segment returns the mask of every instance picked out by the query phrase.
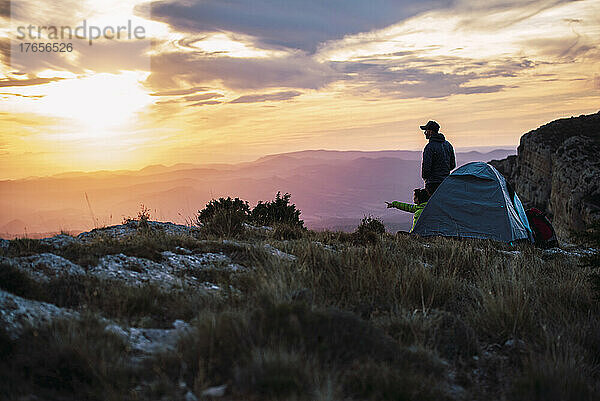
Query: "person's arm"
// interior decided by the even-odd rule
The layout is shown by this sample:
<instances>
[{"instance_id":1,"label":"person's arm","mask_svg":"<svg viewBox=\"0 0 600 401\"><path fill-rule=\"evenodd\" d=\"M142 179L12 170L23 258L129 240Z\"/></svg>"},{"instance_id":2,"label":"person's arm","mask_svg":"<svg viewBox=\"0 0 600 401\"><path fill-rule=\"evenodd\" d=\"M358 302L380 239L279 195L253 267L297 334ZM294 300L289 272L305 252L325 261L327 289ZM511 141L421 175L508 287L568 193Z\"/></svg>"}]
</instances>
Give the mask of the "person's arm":
<instances>
[{"instance_id":1,"label":"person's arm","mask_svg":"<svg viewBox=\"0 0 600 401\"><path fill-rule=\"evenodd\" d=\"M456 169L456 162L454 149L453 149L452 145L448 142L448 143L450 150L450 170L453 170L455 167Z\"/></svg>"},{"instance_id":2,"label":"person's arm","mask_svg":"<svg viewBox=\"0 0 600 401\"><path fill-rule=\"evenodd\" d=\"M391 207L399 209L408 212L415 213L417 209L417 205L396 201L392 201L394 202L388 203L388 207L391 208Z\"/></svg>"},{"instance_id":3,"label":"person's arm","mask_svg":"<svg viewBox=\"0 0 600 401\"><path fill-rule=\"evenodd\" d=\"M422 170L422 178L425 180L429 178L431 174L432 160L432 151L430 148L429 143L424 149L423 153Z\"/></svg>"}]
</instances>

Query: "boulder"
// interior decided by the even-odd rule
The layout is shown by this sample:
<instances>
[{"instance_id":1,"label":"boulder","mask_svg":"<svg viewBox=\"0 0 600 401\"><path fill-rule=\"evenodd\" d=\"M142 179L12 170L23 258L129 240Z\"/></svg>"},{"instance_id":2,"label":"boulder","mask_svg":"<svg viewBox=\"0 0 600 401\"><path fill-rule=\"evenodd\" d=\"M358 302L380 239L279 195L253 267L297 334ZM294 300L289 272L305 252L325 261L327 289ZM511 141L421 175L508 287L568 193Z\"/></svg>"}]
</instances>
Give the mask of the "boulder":
<instances>
[{"instance_id":1,"label":"boulder","mask_svg":"<svg viewBox=\"0 0 600 401\"><path fill-rule=\"evenodd\" d=\"M560 240L568 240L572 232L580 232L600 221L600 112L594 114L557 120L522 135L516 156L511 156L502 160L494 160L489 162L500 171L513 186L526 207L535 207L546 212L552 221Z\"/></svg>"}]
</instances>

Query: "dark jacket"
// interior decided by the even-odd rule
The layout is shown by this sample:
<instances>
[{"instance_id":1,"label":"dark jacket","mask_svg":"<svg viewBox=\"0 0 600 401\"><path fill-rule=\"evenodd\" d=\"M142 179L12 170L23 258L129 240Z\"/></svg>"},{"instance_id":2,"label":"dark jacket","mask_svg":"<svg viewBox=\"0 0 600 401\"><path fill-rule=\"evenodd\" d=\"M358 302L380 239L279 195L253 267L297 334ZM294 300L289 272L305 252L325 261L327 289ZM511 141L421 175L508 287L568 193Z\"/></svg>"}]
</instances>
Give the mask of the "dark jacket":
<instances>
[{"instance_id":1,"label":"dark jacket","mask_svg":"<svg viewBox=\"0 0 600 401\"><path fill-rule=\"evenodd\" d=\"M443 181L456 166L454 150L451 144L445 140L444 134L436 133L429 137L429 142L425 147L423 152L422 173L422 177L426 183L438 183Z\"/></svg>"}]
</instances>

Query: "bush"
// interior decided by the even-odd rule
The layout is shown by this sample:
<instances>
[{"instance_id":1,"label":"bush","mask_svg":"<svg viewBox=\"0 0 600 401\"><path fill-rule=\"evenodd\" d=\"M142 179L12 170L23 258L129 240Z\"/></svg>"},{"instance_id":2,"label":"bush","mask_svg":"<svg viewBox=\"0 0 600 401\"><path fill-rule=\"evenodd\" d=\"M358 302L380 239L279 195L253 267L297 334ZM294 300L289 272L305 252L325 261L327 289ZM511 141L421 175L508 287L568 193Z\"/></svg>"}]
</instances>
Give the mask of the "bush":
<instances>
[{"instance_id":1,"label":"bush","mask_svg":"<svg viewBox=\"0 0 600 401\"><path fill-rule=\"evenodd\" d=\"M313 391L312 375L314 369L307 365L306 355L302 355L298 352L291 352L284 350L254 349L250 360L245 366L238 369L235 375L236 379L235 385L245 394L254 392L262 396L282 398L292 396L299 399L311 399L310 395Z\"/></svg>"},{"instance_id":2,"label":"bush","mask_svg":"<svg viewBox=\"0 0 600 401\"><path fill-rule=\"evenodd\" d=\"M513 399L526 401L583 401L597 399L590 385L589 374L585 366L582 366L581 361L562 355L545 356L530 360L527 364L522 375L515 379L513 391Z\"/></svg>"},{"instance_id":3,"label":"bush","mask_svg":"<svg viewBox=\"0 0 600 401\"><path fill-rule=\"evenodd\" d=\"M378 217L374 217L370 215L364 217L359 225L355 231L352 235L353 242L360 245L371 244L377 243L381 234L385 233L385 227L382 221Z\"/></svg>"},{"instance_id":4,"label":"bush","mask_svg":"<svg viewBox=\"0 0 600 401\"><path fill-rule=\"evenodd\" d=\"M250 209L247 201L242 200L238 198L233 199L230 197L224 198L222 197L217 200L214 199L207 203L204 209L198 211L197 221L198 225L209 224L218 213L226 211L232 214L239 214L239 216L244 216L244 222L250 214Z\"/></svg>"},{"instance_id":5,"label":"bush","mask_svg":"<svg viewBox=\"0 0 600 401\"><path fill-rule=\"evenodd\" d=\"M205 223L204 228L207 234L214 235L220 237L236 237L244 231L244 224L248 217L241 211L227 210L217 210L210 220Z\"/></svg>"},{"instance_id":6,"label":"bush","mask_svg":"<svg viewBox=\"0 0 600 401\"><path fill-rule=\"evenodd\" d=\"M215 199L211 200L203 209L198 212L197 224L203 226L208 234L215 235L221 237L229 237L238 235L244 231L244 223L248 220L250 213L250 209L247 201L244 201L238 198L232 199L231 197Z\"/></svg>"},{"instance_id":7,"label":"bush","mask_svg":"<svg viewBox=\"0 0 600 401\"><path fill-rule=\"evenodd\" d=\"M314 393L327 372L334 372L341 377L347 394L343 399L356 395L364 399L403 399L397 396L411 395L410 399L443 399L429 379L446 377L446 366L431 352L401 346L382 331L354 314L334 309L315 309L303 304L266 304L254 310L200 315L194 323L195 329L180 339L178 347L187 368L183 378L196 389L201 389L234 379L231 391L235 394L246 395L243 399L315 399ZM367 372L352 373L368 362L375 366ZM363 379L364 373L370 372L373 376ZM397 385L399 378L407 378ZM432 398L434 391L438 397Z\"/></svg>"},{"instance_id":8,"label":"bush","mask_svg":"<svg viewBox=\"0 0 600 401\"><path fill-rule=\"evenodd\" d=\"M367 232L373 232L377 234L381 234L385 233L385 227L383 223L380 218L369 215L364 217L359 225L355 231L360 233Z\"/></svg>"},{"instance_id":9,"label":"bush","mask_svg":"<svg viewBox=\"0 0 600 401\"><path fill-rule=\"evenodd\" d=\"M1 380L0 399L108 400L127 399L132 373L126 366L126 344L120 337L105 330L104 323L92 318L86 317L80 320L57 320L37 328L29 328L16 340L8 340L6 334L0 334L5 356L0 361L0 374Z\"/></svg>"},{"instance_id":10,"label":"bush","mask_svg":"<svg viewBox=\"0 0 600 401\"><path fill-rule=\"evenodd\" d=\"M297 225L292 225L285 223L278 223L274 225L272 235L274 239L281 240L292 240L301 239L307 231L306 229Z\"/></svg>"},{"instance_id":11,"label":"bush","mask_svg":"<svg viewBox=\"0 0 600 401\"><path fill-rule=\"evenodd\" d=\"M151 217L150 213L150 209L145 206L144 204L140 204L140 210L138 213L137 218L129 217L125 217L123 220L123 224L128 224L133 222L137 223L136 226L139 229L148 231L149 227L148 220L149 222Z\"/></svg>"},{"instance_id":12,"label":"bush","mask_svg":"<svg viewBox=\"0 0 600 401\"><path fill-rule=\"evenodd\" d=\"M472 328L456 315L440 310L433 309L425 313L418 310L388 316L384 315L380 318L374 320L386 333L404 345L421 345L437 351L438 355L449 361L453 361L459 358L467 359L476 354L479 350L476 334Z\"/></svg>"},{"instance_id":13,"label":"bush","mask_svg":"<svg viewBox=\"0 0 600 401\"><path fill-rule=\"evenodd\" d=\"M440 401L453 399L436 380L435 375L431 375L411 369L395 369L389 364L367 360L359 363L355 362L343 377L343 382L346 393L351 394L353 399L388 400L430 400Z\"/></svg>"},{"instance_id":14,"label":"bush","mask_svg":"<svg viewBox=\"0 0 600 401\"><path fill-rule=\"evenodd\" d=\"M17 267L7 263L3 262L0 265L0 289L10 292L18 296L23 297L36 298L41 296L43 292L42 286L34 279Z\"/></svg>"},{"instance_id":15,"label":"bush","mask_svg":"<svg viewBox=\"0 0 600 401\"><path fill-rule=\"evenodd\" d=\"M276 224L281 223L302 228L304 222L299 218L301 211L296 209L295 204L289 204L291 196L289 193L285 193L282 197L280 192L277 192L275 199L272 201L265 202L259 201L258 203L252 211L251 216L252 222L261 226L270 226Z\"/></svg>"}]
</instances>

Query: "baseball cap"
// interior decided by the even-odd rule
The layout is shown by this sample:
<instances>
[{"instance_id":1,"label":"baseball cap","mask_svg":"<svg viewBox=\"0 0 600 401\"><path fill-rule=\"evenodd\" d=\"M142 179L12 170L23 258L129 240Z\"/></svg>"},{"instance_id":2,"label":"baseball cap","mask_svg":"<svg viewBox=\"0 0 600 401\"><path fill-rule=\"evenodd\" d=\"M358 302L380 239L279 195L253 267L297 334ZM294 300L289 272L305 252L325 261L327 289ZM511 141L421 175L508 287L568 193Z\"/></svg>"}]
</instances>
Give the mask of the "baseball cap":
<instances>
[{"instance_id":1,"label":"baseball cap","mask_svg":"<svg viewBox=\"0 0 600 401\"><path fill-rule=\"evenodd\" d=\"M428 121L426 125L419 127L423 130L431 130L437 132L439 131L440 125L436 122L431 120L429 121Z\"/></svg>"}]
</instances>

